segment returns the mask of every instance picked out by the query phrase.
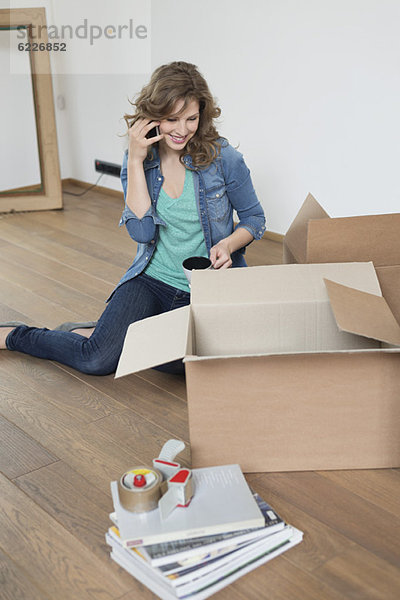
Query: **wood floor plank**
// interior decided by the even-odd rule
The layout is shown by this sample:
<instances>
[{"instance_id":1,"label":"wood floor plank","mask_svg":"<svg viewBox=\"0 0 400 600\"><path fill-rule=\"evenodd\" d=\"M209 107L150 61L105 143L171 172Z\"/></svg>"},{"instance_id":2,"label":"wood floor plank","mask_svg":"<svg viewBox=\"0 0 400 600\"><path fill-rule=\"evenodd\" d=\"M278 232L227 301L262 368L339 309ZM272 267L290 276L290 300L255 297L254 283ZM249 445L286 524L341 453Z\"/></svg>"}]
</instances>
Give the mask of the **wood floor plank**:
<instances>
[{"instance_id":1,"label":"wood floor plank","mask_svg":"<svg viewBox=\"0 0 400 600\"><path fill-rule=\"evenodd\" d=\"M136 586L136 590L127 593L115 600L156 600L157 598L150 590L139 582L140 581L135 580ZM118 569L118 573L121 574L126 573L124 570L116 565ZM220 600L217 597L216 600Z\"/></svg>"},{"instance_id":2,"label":"wood floor plank","mask_svg":"<svg viewBox=\"0 0 400 600\"><path fill-rule=\"evenodd\" d=\"M108 558L109 551L105 539L105 533L110 526L109 513L113 511L111 495L93 484L63 461L58 462L14 479L15 484L40 507L67 530L76 537L96 555L101 558Z\"/></svg>"},{"instance_id":3,"label":"wood floor plank","mask_svg":"<svg viewBox=\"0 0 400 600\"><path fill-rule=\"evenodd\" d=\"M171 374L162 372L155 369L147 369L137 374L137 376L155 385L162 390L168 391L171 394L173 394L186 402L187 401L186 384L185 376L181 375Z\"/></svg>"},{"instance_id":4,"label":"wood floor plank","mask_svg":"<svg viewBox=\"0 0 400 600\"><path fill-rule=\"evenodd\" d=\"M117 379L112 375L100 377L79 373L65 365L60 367L89 386L108 394L112 398L143 417L156 424L162 422L166 430L174 431L177 436L188 440L188 427L187 404L165 389L164 390L135 375L132 375Z\"/></svg>"},{"instance_id":5,"label":"wood floor plank","mask_svg":"<svg viewBox=\"0 0 400 600\"><path fill-rule=\"evenodd\" d=\"M400 574L399 569L378 558L360 546L355 546L347 552L334 557L316 570L315 574L341 593L347 598L357 600L397 600L400 596Z\"/></svg>"},{"instance_id":6,"label":"wood floor plank","mask_svg":"<svg viewBox=\"0 0 400 600\"><path fill-rule=\"evenodd\" d=\"M118 227L118 223L115 223L115 227L104 226L104 217L101 227L97 224L93 224L93 219L91 215L77 215L76 212L63 212L61 218L53 212L47 211L30 214L26 221L31 224L34 229L39 225L44 225L52 229L56 229L65 233L80 237L105 247L108 252L110 248L117 248L124 253L135 254L135 248L134 243L129 236L123 235L124 229Z\"/></svg>"},{"instance_id":7,"label":"wood floor plank","mask_svg":"<svg viewBox=\"0 0 400 600\"><path fill-rule=\"evenodd\" d=\"M25 232L15 225L2 222L0 230L0 239L22 247L35 252L40 255L49 256L58 261L69 266L98 277L111 284L116 284L122 276L126 269L109 264L106 260L98 259L74 249L59 244L56 238L52 240L43 238L39 236L27 236Z\"/></svg>"},{"instance_id":8,"label":"wood floor plank","mask_svg":"<svg viewBox=\"0 0 400 600\"><path fill-rule=\"evenodd\" d=\"M108 228L118 227L124 206L124 201L122 196L118 198L95 191L89 192L85 195L84 200L69 195L65 195L65 199L64 206L66 211L75 212L79 215L85 213L91 216L90 222L104 226L106 222ZM71 191L82 190L82 188L72 188L67 187L66 190Z\"/></svg>"},{"instance_id":9,"label":"wood floor plank","mask_svg":"<svg viewBox=\"0 0 400 600\"><path fill-rule=\"evenodd\" d=\"M11 283L12 285L17 284L24 290L27 288L41 298L54 304L78 313L95 315L94 320L104 311L104 301L96 299L61 283L53 280L21 265L17 267L11 263L3 256L0 265L0 276L4 282L5 287Z\"/></svg>"},{"instance_id":10,"label":"wood floor plank","mask_svg":"<svg viewBox=\"0 0 400 600\"><path fill-rule=\"evenodd\" d=\"M89 310L87 315L70 310L52 302L31 291L28 289L14 283L7 281L0 277L0 303L8 305L18 312L27 315L31 321L41 327L45 326L52 328L65 321L76 321L89 318Z\"/></svg>"},{"instance_id":11,"label":"wood floor plank","mask_svg":"<svg viewBox=\"0 0 400 600\"><path fill-rule=\"evenodd\" d=\"M125 409L125 406L99 389L87 385L79 379L68 374L63 370L57 367L57 363L53 363L19 353L15 355L7 354L0 360L0 376L9 389L17 387L20 382L26 384L30 390L43 395L48 402L64 411L83 423L88 423Z\"/></svg>"},{"instance_id":12,"label":"wood floor plank","mask_svg":"<svg viewBox=\"0 0 400 600\"><path fill-rule=\"evenodd\" d=\"M268 478L268 484L275 493L304 510L310 515L338 531L396 567L400 565L400 546L398 542L400 538L400 519L382 509L378 510L375 505L328 479L312 472L296 472L294 473L269 473Z\"/></svg>"},{"instance_id":13,"label":"wood floor plank","mask_svg":"<svg viewBox=\"0 0 400 600\"><path fill-rule=\"evenodd\" d=\"M5 478L0 475L0 489L2 501L1 510L0 545L15 564L25 571L34 584L52 598L71 600L75 598L82 600L110 600L130 589L115 573L112 566L100 560L83 545L81 541L69 533L25 494Z\"/></svg>"},{"instance_id":14,"label":"wood floor plank","mask_svg":"<svg viewBox=\"0 0 400 600\"><path fill-rule=\"evenodd\" d=\"M101 189L98 188L86 194L84 199L71 196L70 194L66 193L65 196L64 211L78 215L85 214L91 218L89 222L105 227L109 227L114 224L118 226L119 222L124 206L123 192L121 188L121 196L118 198L108 194L102 193ZM67 192L73 192L79 189L76 187L63 186L63 190Z\"/></svg>"},{"instance_id":15,"label":"wood floor plank","mask_svg":"<svg viewBox=\"0 0 400 600\"><path fill-rule=\"evenodd\" d=\"M274 492L269 484L269 474L258 475L250 474L245 476L250 486L258 492L265 501L269 503L284 520L304 532L304 537L301 547L301 551L287 554L288 560L300 568L307 571L312 572L329 560L344 553L355 545L350 539L337 531L335 527L329 527L324 523L308 514L306 510L302 510L286 499Z\"/></svg>"},{"instance_id":16,"label":"wood floor plank","mask_svg":"<svg viewBox=\"0 0 400 600\"><path fill-rule=\"evenodd\" d=\"M249 599L278 600L344 600L343 595L313 574L305 572L287 560L293 554L301 552L301 545L289 550L287 554L268 562L235 582L235 588Z\"/></svg>"},{"instance_id":17,"label":"wood floor plank","mask_svg":"<svg viewBox=\"0 0 400 600\"><path fill-rule=\"evenodd\" d=\"M331 471L319 472L319 474L333 481L373 503L380 509L382 508L386 511L400 518L400 487L398 478L393 470L389 469L380 469L378 470L367 470Z\"/></svg>"},{"instance_id":18,"label":"wood floor plank","mask_svg":"<svg viewBox=\"0 0 400 600\"><path fill-rule=\"evenodd\" d=\"M16 321L31 325L32 323L31 319L28 316L1 302L0 303L0 322Z\"/></svg>"},{"instance_id":19,"label":"wood floor plank","mask_svg":"<svg viewBox=\"0 0 400 600\"><path fill-rule=\"evenodd\" d=\"M121 251L114 250L114 246L107 247L103 244L99 244L88 239L71 232L67 232L47 225L37 219L33 226L30 215L16 215L13 225L29 234L34 230L37 237L39 237L50 242L50 243L55 241L64 248L68 248L81 253L81 255L86 255L104 261L111 265L122 268L126 267L126 259ZM112 235L112 230L110 230L110 235Z\"/></svg>"},{"instance_id":20,"label":"wood floor plank","mask_svg":"<svg viewBox=\"0 0 400 600\"><path fill-rule=\"evenodd\" d=\"M254 596L244 595L238 591L236 584L235 583L223 589L212 596L213 600L262 600L263 596ZM137 592L129 592L116 600L155 600L159 597L151 593L149 589L144 586L138 583L139 587Z\"/></svg>"},{"instance_id":21,"label":"wood floor plank","mask_svg":"<svg viewBox=\"0 0 400 600\"><path fill-rule=\"evenodd\" d=\"M252 243L247 247L245 256L247 264L250 266L282 264L283 256L282 244L265 238L263 239Z\"/></svg>"},{"instance_id":22,"label":"wood floor plank","mask_svg":"<svg viewBox=\"0 0 400 600\"><path fill-rule=\"evenodd\" d=\"M9 478L12 479L26 473L59 460L58 457L50 453L28 435L5 418L0 415L0 471Z\"/></svg>"},{"instance_id":23,"label":"wood floor plank","mask_svg":"<svg viewBox=\"0 0 400 600\"><path fill-rule=\"evenodd\" d=\"M378 558L363 548L356 546L348 551L333 558L316 570L315 574L341 593L348 600L397 600L400 596L400 570L387 562Z\"/></svg>"},{"instance_id":24,"label":"wood floor plank","mask_svg":"<svg viewBox=\"0 0 400 600\"><path fill-rule=\"evenodd\" d=\"M2 600L54 600L41 589L34 584L30 578L26 575L25 570L13 562L8 555L0 550L0 587Z\"/></svg>"},{"instance_id":25,"label":"wood floor plank","mask_svg":"<svg viewBox=\"0 0 400 600\"><path fill-rule=\"evenodd\" d=\"M31 250L14 244L9 244L2 248L1 255L18 269L20 264L40 274L64 285L66 285L98 300L104 300L109 296L114 286L97 277L93 276L55 260L50 256L46 257Z\"/></svg>"},{"instance_id":26,"label":"wood floor plank","mask_svg":"<svg viewBox=\"0 0 400 600\"><path fill-rule=\"evenodd\" d=\"M169 432L162 427L157 427L152 423L147 420L140 417L130 409L126 410L102 419L88 425L88 430L102 432L103 436L111 439L118 439L121 445L128 447L133 443L135 447L135 453L143 461L145 465L151 465L152 459L157 457L166 441L177 436L174 430ZM186 443L186 448L177 458L178 462L185 466L191 466L191 461L188 437L183 439ZM128 469L135 465L127 465Z\"/></svg>"}]
</instances>

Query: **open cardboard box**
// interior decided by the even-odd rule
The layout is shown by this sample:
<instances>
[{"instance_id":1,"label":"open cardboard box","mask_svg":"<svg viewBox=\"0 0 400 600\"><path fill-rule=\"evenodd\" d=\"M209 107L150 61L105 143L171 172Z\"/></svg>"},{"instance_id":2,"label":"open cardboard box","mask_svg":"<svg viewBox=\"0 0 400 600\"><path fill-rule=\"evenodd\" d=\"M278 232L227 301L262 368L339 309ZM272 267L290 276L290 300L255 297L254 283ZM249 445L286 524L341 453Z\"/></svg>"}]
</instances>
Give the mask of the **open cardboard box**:
<instances>
[{"instance_id":1,"label":"open cardboard box","mask_svg":"<svg viewBox=\"0 0 400 600\"><path fill-rule=\"evenodd\" d=\"M331 218L313 196L309 194L286 234L284 240L284 263L291 263L365 262L372 261L376 269L382 292L395 316L400 323L400 213L392 214L370 215L351 217Z\"/></svg>"},{"instance_id":2,"label":"open cardboard box","mask_svg":"<svg viewBox=\"0 0 400 600\"><path fill-rule=\"evenodd\" d=\"M118 377L184 357L186 371L192 463L194 467L239 463L244 472L391 467L400 466L400 327L383 297L372 263L334 263L330 264L298 264L193 272L191 302L189 306L134 323L129 327L116 375Z\"/></svg>"}]
</instances>

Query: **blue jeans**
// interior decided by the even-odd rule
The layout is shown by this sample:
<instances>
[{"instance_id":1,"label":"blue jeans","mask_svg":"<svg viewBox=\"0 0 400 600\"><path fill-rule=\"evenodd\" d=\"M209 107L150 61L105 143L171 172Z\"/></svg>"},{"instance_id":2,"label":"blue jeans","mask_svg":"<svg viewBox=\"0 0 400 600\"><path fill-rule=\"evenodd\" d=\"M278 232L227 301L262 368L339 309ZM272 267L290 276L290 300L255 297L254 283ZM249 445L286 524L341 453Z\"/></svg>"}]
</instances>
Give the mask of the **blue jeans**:
<instances>
[{"instance_id":1,"label":"blue jeans","mask_svg":"<svg viewBox=\"0 0 400 600\"><path fill-rule=\"evenodd\" d=\"M53 360L72 367L84 373L95 375L108 375L116 370L128 326L133 322L190 304L190 294L170 286L143 273L116 288L91 337L87 338L76 333L29 327L24 325L16 327L6 338L7 349L25 353L41 358ZM183 361L174 361L158 367L162 371L177 373L184 373Z\"/></svg>"}]
</instances>

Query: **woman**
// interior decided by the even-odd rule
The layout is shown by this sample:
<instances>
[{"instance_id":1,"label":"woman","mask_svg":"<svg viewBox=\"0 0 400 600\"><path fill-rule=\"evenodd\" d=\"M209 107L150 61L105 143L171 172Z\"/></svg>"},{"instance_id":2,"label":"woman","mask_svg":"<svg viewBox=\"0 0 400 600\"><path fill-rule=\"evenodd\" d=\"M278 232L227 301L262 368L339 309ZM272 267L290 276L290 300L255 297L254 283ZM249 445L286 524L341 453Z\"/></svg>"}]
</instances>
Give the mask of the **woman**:
<instances>
[{"instance_id":1,"label":"woman","mask_svg":"<svg viewBox=\"0 0 400 600\"><path fill-rule=\"evenodd\" d=\"M57 361L89 374L106 375L116 370L127 328L132 322L189 304L190 300L189 288L181 265L184 259L191 256L209 257L215 270L245 265L244 248L254 239L261 239L265 229L264 213L256 196L248 170L241 154L218 135L213 121L221 114L204 79L193 64L174 62L157 69L134 103L135 115L124 115L128 126L129 148L125 154L121 174L125 205L120 224L125 224L130 236L139 243L135 260L112 293L105 310L94 329L66 327L69 331L39 329L23 325L0 328L0 348L17 351ZM172 372L184 370L179 360L159 368ZM233 226L233 210L237 211L239 222L235 230Z\"/></svg>"}]
</instances>

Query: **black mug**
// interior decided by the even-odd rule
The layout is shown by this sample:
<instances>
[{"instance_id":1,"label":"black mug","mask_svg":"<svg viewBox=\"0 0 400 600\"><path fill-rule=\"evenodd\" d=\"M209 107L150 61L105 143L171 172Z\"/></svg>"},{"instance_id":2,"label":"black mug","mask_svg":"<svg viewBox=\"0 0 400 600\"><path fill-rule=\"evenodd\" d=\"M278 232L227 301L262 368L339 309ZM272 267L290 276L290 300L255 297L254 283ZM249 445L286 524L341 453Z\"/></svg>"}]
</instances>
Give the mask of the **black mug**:
<instances>
[{"instance_id":1,"label":"black mug","mask_svg":"<svg viewBox=\"0 0 400 600\"><path fill-rule=\"evenodd\" d=\"M191 274L192 270L203 270L210 269L212 265L210 259L205 257L196 256L194 257L190 257L184 260L182 264L183 269L190 286L191 280Z\"/></svg>"}]
</instances>

